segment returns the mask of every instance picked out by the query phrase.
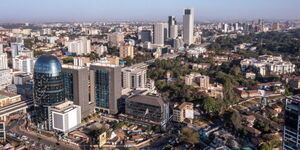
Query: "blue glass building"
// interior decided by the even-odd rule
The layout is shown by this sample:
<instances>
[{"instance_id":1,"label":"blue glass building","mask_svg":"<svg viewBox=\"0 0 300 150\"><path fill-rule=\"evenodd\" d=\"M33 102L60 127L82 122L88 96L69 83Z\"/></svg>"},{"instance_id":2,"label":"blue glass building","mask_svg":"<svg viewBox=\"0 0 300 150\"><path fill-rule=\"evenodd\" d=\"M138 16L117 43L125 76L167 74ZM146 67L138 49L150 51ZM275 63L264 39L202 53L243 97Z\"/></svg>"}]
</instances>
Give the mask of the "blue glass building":
<instances>
[{"instance_id":1,"label":"blue glass building","mask_svg":"<svg viewBox=\"0 0 300 150\"><path fill-rule=\"evenodd\" d=\"M34 83L34 98L36 114L36 119L37 123L47 122L48 118L48 108L49 106L53 106L64 102L65 98L64 87L64 81L61 64L60 62L55 56L51 55L41 55L37 60L34 67L34 73L33 77Z\"/></svg>"}]
</instances>

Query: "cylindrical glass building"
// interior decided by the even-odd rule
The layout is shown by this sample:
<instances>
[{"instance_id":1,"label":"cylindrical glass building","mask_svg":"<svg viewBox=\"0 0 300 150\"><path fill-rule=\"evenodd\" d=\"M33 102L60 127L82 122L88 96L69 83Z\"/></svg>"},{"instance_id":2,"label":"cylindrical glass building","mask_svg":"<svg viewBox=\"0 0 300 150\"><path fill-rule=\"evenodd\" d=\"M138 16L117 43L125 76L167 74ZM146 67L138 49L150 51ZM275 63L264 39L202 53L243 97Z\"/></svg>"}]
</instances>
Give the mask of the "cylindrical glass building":
<instances>
[{"instance_id":1,"label":"cylindrical glass building","mask_svg":"<svg viewBox=\"0 0 300 150\"><path fill-rule=\"evenodd\" d=\"M64 82L61 64L60 62L55 56L51 55L41 55L37 60L34 67L34 73L33 77L34 83L34 99L36 110L36 118L38 122L45 121L49 120L48 119L48 108L49 106L53 106L64 102L65 98L64 93Z\"/></svg>"}]
</instances>

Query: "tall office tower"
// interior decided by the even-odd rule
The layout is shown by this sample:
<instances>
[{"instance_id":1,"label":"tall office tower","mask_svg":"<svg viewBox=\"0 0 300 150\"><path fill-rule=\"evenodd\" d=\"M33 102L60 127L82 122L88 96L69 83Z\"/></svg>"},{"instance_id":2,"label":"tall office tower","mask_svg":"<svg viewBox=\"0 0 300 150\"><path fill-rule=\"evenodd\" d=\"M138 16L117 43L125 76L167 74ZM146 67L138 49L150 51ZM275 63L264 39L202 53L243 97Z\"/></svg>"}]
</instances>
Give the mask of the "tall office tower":
<instances>
[{"instance_id":1,"label":"tall office tower","mask_svg":"<svg viewBox=\"0 0 300 150\"><path fill-rule=\"evenodd\" d=\"M175 17L176 16L169 16L168 19L168 23L169 33L169 37L171 37L171 30L170 32L171 26L173 26L177 24Z\"/></svg>"},{"instance_id":2,"label":"tall office tower","mask_svg":"<svg viewBox=\"0 0 300 150\"><path fill-rule=\"evenodd\" d=\"M48 111L48 107L54 106L62 103L65 101L64 82L62 69L60 61L54 56L52 55L41 55L37 60L34 67L34 73L33 77L34 85L33 89L34 93L35 113L34 121L39 128L49 129L48 118L49 120Z\"/></svg>"},{"instance_id":3,"label":"tall office tower","mask_svg":"<svg viewBox=\"0 0 300 150\"><path fill-rule=\"evenodd\" d=\"M3 46L4 45L0 44L0 70L3 69L8 69L8 66L7 53L3 52Z\"/></svg>"},{"instance_id":4,"label":"tall office tower","mask_svg":"<svg viewBox=\"0 0 300 150\"><path fill-rule=\"evenodd\" d=\"M258 22L258 30L259 32L263 32L264 30L264 20L263 19L259 19Z\"/></svg>"},{"instance_id":5,"label":"tall office tower","mask_svg":"<svg viewBox=\"0 0 300 150\"><path fill-rule=\"evenodd\" d=\"M154 44L156 44L162 46L164 45L164 42L165 38L164 40L165 30L165 24L163 23L156 23L156 25L155 23L153 27L154 29Z\"/></svg>"},{"instance_id":6,"label":"tall office tower","mask_svg":"<svg viewBox=\"0 0 300 150\"><path fill-rule=\"evenodd\" d=\"M147 80L147 69L145 68L129 67L125 67L127 68L122 68L121 76L122 88L125 89L131 89L146 88Z\"/></svg>"},{"instance_id":7,"label":"tall office tower","mask_svg":"<svg viewBox=\"0 0 300 150\"><path fill-rule=\"evenodd\" d=\"M273 23L273 30L278 31L280 30L280 26L279 22L275 22L277 23Z\"/></svg>"},{"instance_id":8,"label":"tall office tower","mask_svg":"<svg viewBox=\"0 0 300 150\"><path fill-rule=\"evenodd\" d=\"M129 57L132 59L134 58L134 48L131 44L127 43L123 44L122 44L119 49L119 52L120 58L124 58Z\"/></svg>"},{"instance_id":9,"label":"tall office tower","mask_svg":"<svg viewBox=\"0 0 300 150\"><path fill-rule=\"evenodd\" d=\"M19 55L20 51L23 51L24 49L24 45L21 43L11 43L11 51L12 57L15 57Z\"/></svg>"},{"instance_id":10,"label":"tall office tower","mask_svg":"<svg viewBox=\"0 0 300 150\"><path fill-rule=\"evenodd\" d=\"M13 69L21 71L21 72L32 73L33 71L35 60L34 58L30 58L25 56L20 56L12 58L13 60Z\"/></svg>"},{"instance_id":11,"label":"tall office tower","mask_svg":"<svg viewBox=\"0 0 300 150\"><path fill-rule=\"evenodd\" d=\"M194 9L192 8L188 8L184 10L183 21L183 35L184 43L189 45L193 43L193 38L194 22Z\"/></svg>"},{"instance_id":12,"label":"tall office tower","mask_svg":"<svg viewBox=\"0 0 300 150\"><path fill-rule=\"evenodd\" d=\"M299 150L300 146L299 139L300 141L300 99L300 95L296 95L294 96L288 97L285 99L286 101L284 118L285 122L284 125L283 144L283 150Z\"/></svg>"},{"instance_id":13,"label":"tall office tower","mask_svg":"<svg viewBox=\"0 0 300 150\"><path fill-rule=\"evenodd\" d=\"M93 112L93 105L94 103L90 101L89 96L89 76L88 69L87 67L83 67L70 65L62 65L62 69L64 77L64 84L65 98L70 101L73 101L75 105L79 105L81 108L81 115L83 119Z\"/></svg>"},{"instance_id":14,"label":"tall office tower","mask_svg":"<svg viewBox=\"0 0 300 150\"><path fill-rule=\"evenodd\" d=\"M140 32L141 38L141 42L152 42L152 31L150 30L143 30Z\"/></svg>"},{"instance_id":15,"label":"tall office tower","mask_svg":"<svg viewBox=\"0 0 300 150\"><path fill-rule=\"evenodd\" d=\"M164 23L164 40L168 39L169 37L169 31L168 24L166 23Z\"/></svg>"},{"instance_id":16,"label":"tall office tower","mask_svg":"<svg viewBox=\"0 0 300 150\"><path fill-rule=\"evenodd\" d=\"M178 37L178 25L172 25L169 29L170 33L170 37L168 38L175 39Z\"/></svg>"},{"instance_id":17,"label":"tall office tower","mask_svg":"<svg viewBox=\"0 0 300 150\"><path fill-rule=\"evenodd\" d=\"M117 104L119 99L121 95L121 69L122 68L117 65L111 65L106 59L106 62L100 62L94 63L90 65L90 76L91 100L96 102L95 110L99 112L99 111L105 113L114 114L118 113L118 109Z\"/></svg>"}]
</instances>

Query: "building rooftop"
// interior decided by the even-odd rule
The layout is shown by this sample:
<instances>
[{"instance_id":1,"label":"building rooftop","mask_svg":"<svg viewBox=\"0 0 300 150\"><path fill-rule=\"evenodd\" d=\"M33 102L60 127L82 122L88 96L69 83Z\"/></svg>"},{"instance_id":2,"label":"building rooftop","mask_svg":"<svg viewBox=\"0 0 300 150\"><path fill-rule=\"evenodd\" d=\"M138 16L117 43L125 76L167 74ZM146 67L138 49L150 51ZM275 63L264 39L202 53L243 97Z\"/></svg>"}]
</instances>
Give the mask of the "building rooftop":
<instances>
[{"instance_id":1,"label":"building rooftop","mask_svg":"<svg viewBox=\"0 0 300 150\"><path fill-rule=\"evenodd\" d=\"M183 102L183 103L177 106L176 108L180 109L180 110L184 108L189 105L189 106L193 106L193 103L187 102Z\"/></svg>"},{"instance_id":2,"label":"building rooftop","mask_svg":"<svg viewBox=\"0 0 300 150\"><path fill-rule=\"evenodd\" d=\"M5 92L6 91L0 91L0 99L6 98L7 97L11 97L18 96L18 94Z\"/></svg>"},{"instance_id":3,"label":"building rooftop","mask_svg":"<svg viewBox=\"0 0 300 150\"><path fill-rule=\"evenodd\" d=\"M161 106L165 104L165 102L162 98L158 96L146 95L135 95L133 96L128 98L128 101L134 101L132 102L142 103L150 105Z\"/></svg>"},{"instance_id":4,"label":"building rooftop","mask_svg":"<svg viewBox=\"0 0 300 150\"><path fill-rule=\"evenodd\" d=\"M65 64L61 66L63 67L61 68L72 69L76 70L83 69L86 67L72 65L68 65Z\"/></svg>"}]
</instances>

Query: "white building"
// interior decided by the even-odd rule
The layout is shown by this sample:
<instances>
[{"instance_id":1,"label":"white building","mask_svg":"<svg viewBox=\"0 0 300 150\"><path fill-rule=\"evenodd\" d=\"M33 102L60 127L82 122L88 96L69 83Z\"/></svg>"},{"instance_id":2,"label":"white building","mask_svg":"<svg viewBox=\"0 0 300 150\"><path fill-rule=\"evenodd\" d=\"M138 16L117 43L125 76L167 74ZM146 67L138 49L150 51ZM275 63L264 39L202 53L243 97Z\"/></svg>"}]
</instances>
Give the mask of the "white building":
<instances>
[{"instance_id":1,"label":"white building","mask_svg":"<svg viewBox=\"0 0 300 150\"><path fill-rule=\"evenodd\" d=\"M153 27L154 33L154 40L153 38L154 44L162 46L164 45L165 37L164 39L165 32L165 28L166 24L164 23L156 23L156 25L155 23Z\"/></svg>"},{"instance_id":2,"label":"white building","mask_svg":"<svg viewBox=\"0 0 300 150\"><path fill-rule=\"evenodd\" d=\"M193 38L194 22L194 9L192 8L188 8L184 10L183 21L183 37L184 43L189 45L192 44L193 44L193 39L195 38Z\"/></svg>"},{"instance_id":3,"label":"white building","mask_svg":"<svg viewBox=\"0 0 300 150\"><path fill-rule=\"evenodd\" d=\"M198 48L188 50L187 52L188 56L192 56L198 58L199 56L207 51L206 48L202 47L196 47Z\"/></svg>"},{"instance_id":4,"label":"white building","mask_svg":"<svg viewBox=\"0 0 300 150\"><path fill-rule=\"evenodd\" d=\"M74 105L72 101L67 101L63 103L56 106L49 107L49 123L50 129L52 129L66 133L70 132L76 129L80 126L81 120L81 107L77 105Z\"/></svg>"},{"instance_id":5,"label":"white building","mask_svg":"<svg viewBox=\"0 0 300 150\"><path fill-rule=\"evenodd\" d=\"M8 66L7 53L3 52L2 45L1 43L0 45L0 69L8 69Z\"/></svg>"},{"instance_id":6,"label":"white building","mask_svg":"<svg viewBox=\"0 0 300 150\"><path fill-rule=\"evenodd\" d=\"M96 53L100 56L104 54L104 53L108 51L107 46L102 45L97 47L96 48Z\"/></svg>"},{"instance_id":7,"label":"white building","mask_svg":"<svg viewBox=\"0 0 300 150\"><path fill-rule=\"evenodd\" d=\"M258 72L263 76L274 74L272 75L279 75L291 73L295 71L295 65L290 62L286 61L283 61L281 56L263 55L257 59L251 58L242 60L240 63L241 67L242 70L244 71L250 66L254 67L256 70Z\"/></svg>"},{"instance_id":8,"label":"white building","mask_svg":"<svg viewBox=\"0 0 300 150\"><path fill-rule=\"evenodd\" d=\"M85 54L89 54L91 51L91 41L89 40L85 37L81 37L81 38L73 40L73 41L66 42L66 44L64 44L68 47L68 51L72 53L75 53L79 55Z\"/></svg>"},{"instance_id":9,"label":"white building","mask_svg":"<svg viewBox=\"0 0 300 150\"><path fill-rule=\"evenodd\" d=\"M25 56L21 56L13 58L13 69L18 70L22 72L28 73L32 73L33 71L34 66L35 62L35 59L34 58L30 58Z\"/></svg>"},{"instance_id":10,"label":"white building","mask_svg":"<svg viewBox=\"0 0 300 150\"><path fill-rule=\"evenodd\" d=\"M0 90L2 90L12 83L12 74L10 69L0 69Z\"/></svg>"},{"instance_id":11,"label":"white building","mask_svg":"<svg viewBox=\"0 0 300 150\"><path fill-rule=\"evenodd\" d=\"M23 51L24 49L24 45L21 43L11 43L11 51L12 57L13 57L19 56L20 51Z\"/></svg>"}]
</instances>

